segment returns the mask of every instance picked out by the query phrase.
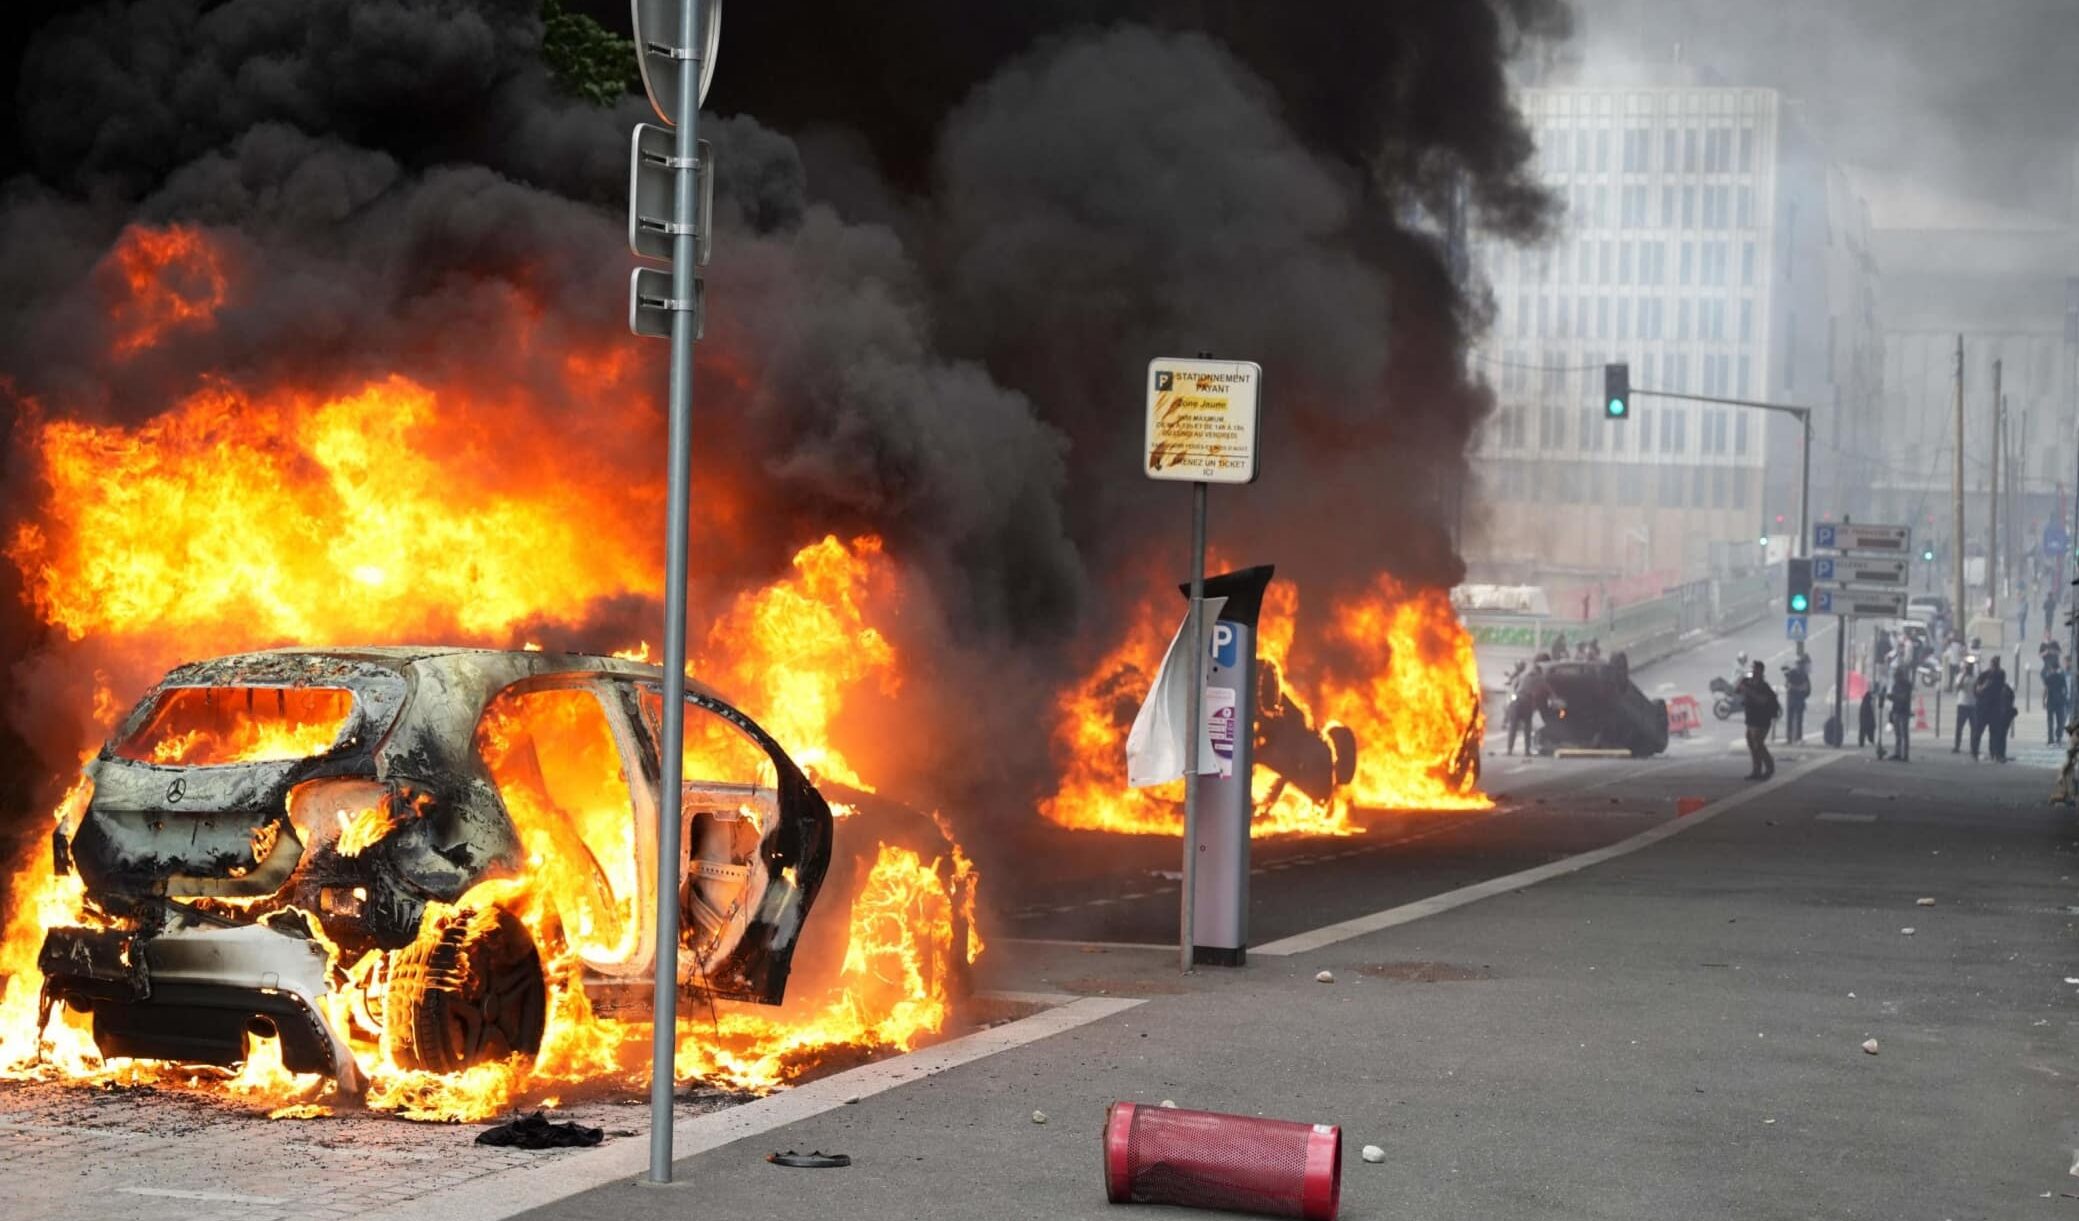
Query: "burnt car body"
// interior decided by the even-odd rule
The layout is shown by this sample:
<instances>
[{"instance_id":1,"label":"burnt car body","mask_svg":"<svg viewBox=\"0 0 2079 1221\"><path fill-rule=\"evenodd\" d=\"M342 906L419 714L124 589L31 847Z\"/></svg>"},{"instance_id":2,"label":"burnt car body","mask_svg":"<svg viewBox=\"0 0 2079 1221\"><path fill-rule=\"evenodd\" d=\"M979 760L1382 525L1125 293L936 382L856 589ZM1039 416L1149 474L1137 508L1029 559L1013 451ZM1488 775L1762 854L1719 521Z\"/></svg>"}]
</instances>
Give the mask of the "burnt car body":
<instances>
[{"instance_id":1,"label":"burnt car body","mask_svg":"<svg viewBox=\"0 0 2079 1221\"><path fill-rule=\"evenodd\" d=\"M86 926L50 928L42 953L46 1003L88 1011L103 1054L231 1065L243 1060L248 1032L278 1035L286 1068L357 1081L357 1067L342 1035L323 1016L319 999L345 985L341 963L362 963L385 977L380 1012L361 1016L387 1035L406 1065L442 1071L538 1047L543 1025L543 963L554 949L577 953L586 993L599 1013L646 1009L653 961L662 672L655 666L591 655L448 649L270 650L177 668L144 697L87 769L92 794L74 823L56 829L57 868L80 876L91 916ZM689 679L686 697L688 762L681 800L680 983L697 994L773 1005L782 999L799 939L832 857L832 814L824 798L772 737L722 697ZM544 843L562 865L575 860L603 907L552 926L564 945L535 945L527 927L483 897L486 883L517 879L543 866ZM556 758L574 738L560 728L535 730L515 711L497 741L504 770L494 776L485 734L493 709L552 711L597 746L581 770ZM227 762L191 748L211 731L293 728L305 741ZM614 815L584 824L544 778L560 771L594 787L593 807ZM511 802L538 791L524 823Z\"/></svg>"},{"instance_id":2,"label":"burnt car body","mask_svg":"<svg viewBox=\"0 0 2079 1221\"><path fill-rule=\"evenodd\" d=\"M1614 662L1556 662L1543 667L1551 692L1544 722L1536 733L1541 754L1567 748L1628 750L1634 757L1646 757L1664 752L1669 741L1665 700L1649 699L1630 681L1626 667Z\"/></svg>"},{"instance_id":3,"label":"burnt car body","mask_svg":"<svg viewBox=\"0 0 2079 1221\"><path fill-rule=\"evenodd\" d=\"M1318 805L1327 802L1335 790L1350 783L1357 771L1358 747L1353 730L1338 724L1317 728L1305 710L1287 699L1277 664L1266 659L1258 663L1256 716L1252 761L1271 767L1279 779L1258 805L1263 808L1274 804L1287 784L1299 790Z\"/></svg>"}]
</instances>

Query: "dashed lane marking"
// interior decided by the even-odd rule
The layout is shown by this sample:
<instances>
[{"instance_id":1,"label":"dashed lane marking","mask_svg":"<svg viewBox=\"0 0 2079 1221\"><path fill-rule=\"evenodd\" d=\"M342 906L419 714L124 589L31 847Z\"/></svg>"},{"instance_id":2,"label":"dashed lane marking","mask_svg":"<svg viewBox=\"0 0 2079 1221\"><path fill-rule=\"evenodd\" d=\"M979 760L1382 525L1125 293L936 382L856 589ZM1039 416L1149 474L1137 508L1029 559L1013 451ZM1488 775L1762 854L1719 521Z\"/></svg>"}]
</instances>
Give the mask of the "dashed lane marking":
<instances>
[{"instance_id":1,"label":"dashed lane marking","mask_svg":"<svg viewBox=\"0 0 2079 1221\"><path fill-rule=\"evenodd\" d=\"M1858 813L1830 811L1816 814L1815 821L1850 823L1873 823L1877 821L1878 815L1871 813Z\"/></svg>"}]
</instances>

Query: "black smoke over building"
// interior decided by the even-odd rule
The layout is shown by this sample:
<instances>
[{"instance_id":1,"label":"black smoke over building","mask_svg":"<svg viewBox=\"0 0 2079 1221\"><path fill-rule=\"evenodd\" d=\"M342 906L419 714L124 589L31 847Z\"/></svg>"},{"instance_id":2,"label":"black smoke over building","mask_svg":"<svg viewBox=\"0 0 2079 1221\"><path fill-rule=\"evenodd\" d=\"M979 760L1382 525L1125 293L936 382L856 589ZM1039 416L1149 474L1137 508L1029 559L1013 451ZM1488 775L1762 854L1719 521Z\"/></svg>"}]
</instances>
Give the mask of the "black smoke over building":
<instances>
[{"instance_id":1,"label":"black smoke over building","mask_svg":"<svg viewBox=\"0 0 2079 1221\"><path fill-rule=\"evenodd\" d=\"M1140 371L1151 356L1206 351L1263 362L1269 382L1263 483L1214 502L1222 548L1324 585L1387 570L1415 584L1457 580L1450 519L1487 394L1466 376L1463 348L1481 309L1450 270L1444 222L1458 199L1487 228L1527 234L1544 224L1544 201L1524 172L1530 142L1507 100L1502 65L1520 40L1564 35L1563 0L1413 0L1296 5L1174 0L1139 3L777 0L731 7L708 127L723 171L696 463L727 474L753 537L697 552L705 604L772 575L798 545L829 531L878 531L925 591L903 628L934 660L904 698L943 733L898 755L936 800L1027 790L1042 772L1047 661L1077 653L1127 571L1183 562L1184 499L1139 477ZM341 385L388 372L528 387L545 406L523 425L567 431L572 456L654 477L664 431L612 436L527 353L607 340L623 326L628 259L621 235L627 128L649 112L637 95L604 109L570 96L543 67L538 0L143 0L28 9L16 74L12 175L0 190L0 366L11 433L36 414L146 420L205 378ZM240 288L209 329L116 366L107 361L106 262L125 225L179 223L206 228L233 265ZM16 598L10 569L0 639L10 665L8 716L36 741L36 775L60 774L93 730L48 676L95 665L94 643L57 641ZM0 486L0 530L16 530L39 495L16 435ZM654 611L621 604L560 642L595 645ZM534 342L522 353L509 342L515 302L529 306ZM1036 743L1028 758L984 747L1009 739Z\"/></svg>"}]
</instances>

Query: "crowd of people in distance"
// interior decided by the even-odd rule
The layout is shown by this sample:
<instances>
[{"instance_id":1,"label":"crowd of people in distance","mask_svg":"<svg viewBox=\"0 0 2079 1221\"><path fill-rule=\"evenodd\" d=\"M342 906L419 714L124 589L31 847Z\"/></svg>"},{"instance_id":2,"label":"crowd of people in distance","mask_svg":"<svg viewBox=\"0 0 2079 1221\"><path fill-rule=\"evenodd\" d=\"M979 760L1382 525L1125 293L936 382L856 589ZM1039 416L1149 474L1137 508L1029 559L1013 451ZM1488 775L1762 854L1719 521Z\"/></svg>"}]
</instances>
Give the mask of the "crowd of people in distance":
<instances>
[{"instance_id":1,"label":"crowd of people in distance","mask_svg":"<svg viewBox=\"0 0 2079 1221\"><path fill-rule=\"evenodd\" d=\"M1934 686L1955 696L1951 753L1963 753L1967 739L1970 757L2009 762L2008 743L2018 717L2017 693L1998 653L1981 653L1981 640L1950 633L1939 654L1926 639L1899 640L1880 626L1871 645L1872 677L1860 704L1859 746L1874 746L1878 759L1909 760L1916 697ZM2064 738L2073 692L2056 636L2046 633L2037 650L2047 744L2055 746ZM1880 730L1879 719L1887 721L1891 732L1889 748Z\"/></svg>"}]
</instances>

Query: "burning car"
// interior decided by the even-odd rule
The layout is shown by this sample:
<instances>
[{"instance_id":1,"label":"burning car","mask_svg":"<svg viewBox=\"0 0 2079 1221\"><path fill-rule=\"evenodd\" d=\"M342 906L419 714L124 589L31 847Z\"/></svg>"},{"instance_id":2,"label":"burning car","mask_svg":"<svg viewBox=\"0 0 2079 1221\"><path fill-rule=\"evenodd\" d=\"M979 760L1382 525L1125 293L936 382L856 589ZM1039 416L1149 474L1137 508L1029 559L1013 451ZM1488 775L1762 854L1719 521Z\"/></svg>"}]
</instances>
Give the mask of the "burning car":
<instances>
[{"instance_id":1,"label":"burning car","mask_svg":"<svg viewBox=\"0 0 2079 1221\"><path fill-rule=\"evenodd\" d=\"M662 679L658 667L602 656L451 649L272 650L178 667L139 702L87 769L92 797L55 832L55 863L84 883L87 919L48 931L40 957L45 1015L58 1003L87 1015L102 1054L232 1066L246 1057L249 1035L277 1038L286 1068L357 1083L352 1040L376 1040L397 1065L442 1073L538 1050L555 984L573 980L596 1015L646 1014L656 938L653 918ZM686 693L679 981L701 998L780 1004L799 950L842 960L844 946L815 948L805 922L829 874L842 890L865 872L834 839L832 806L769 733L714 691L689 680ZM926 820L883 803L864 848L894 836L948 843Z\"/></svg>"},{"instance_id":2,"label":"burning car","mask_svg":"<svg viewBox=\"0 0 2079 1221\"><path fill-rule=\"evenodd\" d=\"M1544 672L1552 693L1544 723L1537 729L1537 744L1541 754L1564 748L1621 749L1641 758L1663 753L1668 745L1668 724L1665 700L1649 699L1630 681L1626 668L1617 662L1562 662L1546 664Z\"/></svg>"}]
</instances>

